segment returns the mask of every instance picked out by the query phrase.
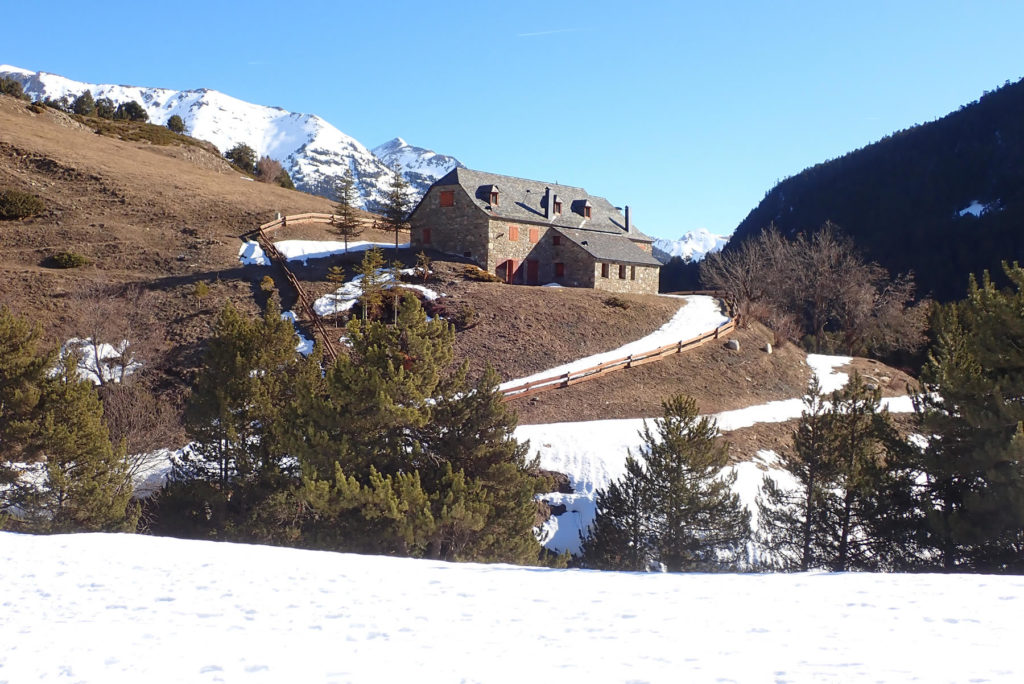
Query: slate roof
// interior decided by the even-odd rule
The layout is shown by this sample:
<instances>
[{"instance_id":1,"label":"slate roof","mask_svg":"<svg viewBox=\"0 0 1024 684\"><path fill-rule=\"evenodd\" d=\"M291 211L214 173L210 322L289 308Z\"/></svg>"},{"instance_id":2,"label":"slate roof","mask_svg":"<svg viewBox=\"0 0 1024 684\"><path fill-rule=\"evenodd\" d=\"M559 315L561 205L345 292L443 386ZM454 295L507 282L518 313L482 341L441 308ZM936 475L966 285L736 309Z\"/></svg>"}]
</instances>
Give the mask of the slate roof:
<instances>
[{"instance_id":1,"label":"slate roof","mask_svg":"<svg viewBox=\"0 0 1024 684\"><path fill-rule=\"evenodd\" d=\"M435 182L437 186L460 185L480 209L494 218L550 225L597 259L655 266L662 265L650 253L639 248L634 242L652 243L653 239L638 231L634 226L627 234L624 215L603 197L591 195L581 188L490 173L457 167ZM562 204L562 214L545 217L546 204L556 198ZM499 193L498 205L490 205L490 194L496 187ZM589 205L592 213L589 219L584 216L584 208Z\"/></svg>"},{"instance_id":2,"label":"slate roof","mask_svg":"<svg viewBox=\"0 0 1024 684\"><path fill-rule=\"evenodd\" d=\"M642 265L659 266L663 265L648 252L643 250L630 240L626 238L624 232L617 235L602 231L574 229L556 227L557 231L586 251L598 261L611 261Z\"/></svg>"}]
</instances>

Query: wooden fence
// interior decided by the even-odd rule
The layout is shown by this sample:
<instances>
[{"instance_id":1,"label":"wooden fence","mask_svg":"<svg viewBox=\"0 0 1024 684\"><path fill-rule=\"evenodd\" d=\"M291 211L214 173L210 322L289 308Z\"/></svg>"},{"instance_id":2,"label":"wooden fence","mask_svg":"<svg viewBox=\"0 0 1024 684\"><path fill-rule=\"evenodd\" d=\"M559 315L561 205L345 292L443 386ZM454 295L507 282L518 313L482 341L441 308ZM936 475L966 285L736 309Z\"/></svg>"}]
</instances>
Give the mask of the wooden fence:
<instances>
[{"instance_id":1,"label":"wooden fence","mask_svg":"<svg viewBox=\"0 0 1024 684\"><path fill-rule=\"evenodd\" d=\"M324 323L313 305L313 301L305 291L298 280L287 266L287 259L278 251L269 237L261 226L256 232L257 240L264 252L283 272L290 285L296 290L298 300L306 316L312 324L318 337L324 348L324 356L332 363L337 359L338 354Z\"/></svg>"},{"instance_id":2,"label":"wooden fence","mask_svg":"<svg viewBox=\"0 0 1024 684\"><path fill-rule=\"evenodd\" d=\"M595 366L548 377L503 389L503 401L521 398L599 378L613 372L649 363L671 355L697 347L735 329L737 324L735 319L730 318L727 322L712 330L687 340L683 340L648 351L604 362Z\"/></svg>"},{"instance_id":3,"label":"wooden fence","mask_svg":"<svg viewBox=\"0 0 1024 684\"><path fill-rule=\"evenodd\" d=\"M265 234L281 228L314 223L335 224L338 217L333 214L312 212L285 216L260 225L259 228L242 235L241 237L248 239L258 236L261 232ZM360 217L359 220L363 227L371 227L375 220L368 217Z\"/></svg>"}]
</instances>

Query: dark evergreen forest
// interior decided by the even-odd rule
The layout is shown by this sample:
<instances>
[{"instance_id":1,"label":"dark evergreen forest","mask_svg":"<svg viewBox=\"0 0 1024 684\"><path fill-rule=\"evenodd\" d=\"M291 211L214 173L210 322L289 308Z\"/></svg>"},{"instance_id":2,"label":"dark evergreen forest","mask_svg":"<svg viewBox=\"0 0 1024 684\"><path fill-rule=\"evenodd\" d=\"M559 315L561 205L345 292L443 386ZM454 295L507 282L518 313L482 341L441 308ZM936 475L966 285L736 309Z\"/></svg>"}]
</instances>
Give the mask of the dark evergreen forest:
<instances>
[{"instance_id":1,"label":"dark evergreen forest","mask_svg":"<svg viewBox=\"0 0 1024 684\"><path fill-rule=\"evenodd\" d=\"M1024 116L1024 79L996 90L938 120L906 129L844 156L814 166L777 184L739 225L726 249L734 249L739 243L773 223L786 237L816 229L826 221L834 222L855 241L868 260L877 262L893 274L913 271L921 295L929 294L944 302L964 296L967 275L987 270L1001 277L1000 261L1024 260ZM979 216L959 213L975 201L988 208Z\"/></svg>"}]
</instances>

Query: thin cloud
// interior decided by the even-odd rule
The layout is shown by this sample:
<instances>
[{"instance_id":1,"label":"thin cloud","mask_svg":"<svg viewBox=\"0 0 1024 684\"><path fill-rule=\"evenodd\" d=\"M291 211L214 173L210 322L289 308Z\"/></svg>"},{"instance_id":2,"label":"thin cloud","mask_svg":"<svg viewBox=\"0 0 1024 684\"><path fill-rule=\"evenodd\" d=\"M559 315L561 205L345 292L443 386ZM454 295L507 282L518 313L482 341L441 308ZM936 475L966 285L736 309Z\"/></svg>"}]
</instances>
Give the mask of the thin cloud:
<instances>
[{"instance_id":1,"label":"thin cloud","mask_svg":"<svg viewBox=\"0 0 1024 684\"><path fill-rule=\"evenodd\" d=\"M582 28L566 28L562 29L558 29L523 33L516 34L516 37L533 37L550 35L584 31L588 29Z\"/></svg>"}]
</instances>

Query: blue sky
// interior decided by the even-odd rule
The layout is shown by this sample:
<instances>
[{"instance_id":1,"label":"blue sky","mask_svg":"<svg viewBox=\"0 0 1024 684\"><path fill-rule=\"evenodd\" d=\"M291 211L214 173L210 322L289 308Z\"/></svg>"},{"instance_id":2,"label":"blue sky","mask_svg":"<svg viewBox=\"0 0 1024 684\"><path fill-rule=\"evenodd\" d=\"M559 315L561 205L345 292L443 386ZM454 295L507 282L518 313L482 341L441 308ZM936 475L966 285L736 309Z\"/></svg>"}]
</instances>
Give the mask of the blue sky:
<instances>
[{"instance_id":1,"label":"blue sky","mask_svg":"<svg viewBox=\"0 0 1024 684\"><path fill-rule=\"evenodd\" d=\"M248 101L321 116L370 147L395 137L457 157L471 168L580 186L619 205L631 205L637 226L656 237L675 237L700 227L730 233L777 181L914 124L933 120L1024 74L1024 3L1007 1L771 2L511 2L204 2L180 1L156 3L107 1L91 7L69 2L7 3L0 62L84 81L186 89L207 87Z\"/></svg>"}]
</instances>

